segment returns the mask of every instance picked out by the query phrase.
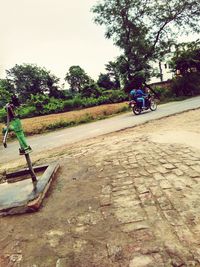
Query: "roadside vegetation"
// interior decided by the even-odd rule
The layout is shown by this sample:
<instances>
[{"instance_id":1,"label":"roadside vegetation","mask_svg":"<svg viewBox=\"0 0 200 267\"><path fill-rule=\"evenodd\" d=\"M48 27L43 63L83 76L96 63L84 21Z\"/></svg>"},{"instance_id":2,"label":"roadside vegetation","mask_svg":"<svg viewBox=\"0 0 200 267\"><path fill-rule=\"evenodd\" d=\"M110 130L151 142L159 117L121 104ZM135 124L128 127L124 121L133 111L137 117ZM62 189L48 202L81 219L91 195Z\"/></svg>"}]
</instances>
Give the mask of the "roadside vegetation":
<instances>
[{"instance_id":1,"label":"roadside vegetation","mask_svg":"<svg viewBox=\"0 0 200 267\"><path fill-rule=\"evenodd\" d=\"M58 78L48 70L33 64L16 65L7 71L5 79L0 79L0 124L6 120L5 104L10 101L11 95L16 94L19 98L22 106L17 110L20 117L24 120L26 134L32 134L80 124L112 115L127 109L127 105L121 104L129 99L129 91L134 88L149 88L149 82L152 77L163 79L161 68L156 72L152 65L156 62L165 62L167 57L175 77L165 86L161 85L153 87L154 92L159 98L161 103L183 99L200 94L200 41L185 43L177 43L178 35L199 31L200 2L195 0L169 1L152 1L138 0L132 1L102 0L92 7L95 23L104 26L106 38L112 39L114 44L120 48L121 55L113 61L108 62L105 66L105 73L100 73L97 80L92 79L83 68L77 65L71 66L64 77L65 83L61 85ZM31 127L26 126L26 121L30 121Z\"/></svg>"},{"instance_id":2,"label":"roadside vegetation","mask_svg":"<svg viewBox=\"0 0 200 267\"><path fill-rule=\"evenodd\" d=\"M61 128L74 126L79 124L101 119L125 111L129 109L127 102L130 96L121 88L116 88L121 84L117 74L114 80L107 74L100 74L99 78L97 82L93 81L79 66L75 68L78 73L73 73L68 72L67 78L72 80L70 90L61 90L51 83L46 83L50 80L58 81L55 77L51 78L51 74L44 69L41 69L34 65L16 65L10 72L9 70L7 79L0 80L0 126L2 129L6 116L6 112L4 106L9 100L13 92L18 94L22 104L18 111L19 116L23 121L24 130L27 135L39 134ZM173 80L168 81L168 86L156 86L152 88L159 98L160 103L183 100L189 97L200 94L200 45L198 41L197 42L180 44L177 48L170 62L171 67L176 74ZM9 73L14 73L14 80L19 82L18 87L14 86ZM50 75L48 79L42 76L39 78L38 73L42 70L47 76ZM30 91L27 90L35 83L37 85ZM14 72L20 67L20 72ZM83 81L88 82L83 86ZM81 80L82 74L84 78L82 82ZM22 76L27 78L22 79ZM47 79L45 86L45 79Z\"/></svg>"},{"instance_id":3,"label":"roadside vegetation","mask_svg":"<svg viewBox=\"0 0 200 267\"><path fill-rule=\"evenodd\" d=\"M66 127L70 127L89 122L106 118L115 114L118 114L129 110L128 102L121 102L123 103L110 104L93 107L80 110L72 111L61 113L42 116L31 118L23 119L22 122L25 133L28 135L40 134L46 132ZM11 132L11 138L15 136ZM0 126L2 128L3 126L3 122ZM0 134L0 138L2 138L1 133Z\"/></svg>"}]
</instances>

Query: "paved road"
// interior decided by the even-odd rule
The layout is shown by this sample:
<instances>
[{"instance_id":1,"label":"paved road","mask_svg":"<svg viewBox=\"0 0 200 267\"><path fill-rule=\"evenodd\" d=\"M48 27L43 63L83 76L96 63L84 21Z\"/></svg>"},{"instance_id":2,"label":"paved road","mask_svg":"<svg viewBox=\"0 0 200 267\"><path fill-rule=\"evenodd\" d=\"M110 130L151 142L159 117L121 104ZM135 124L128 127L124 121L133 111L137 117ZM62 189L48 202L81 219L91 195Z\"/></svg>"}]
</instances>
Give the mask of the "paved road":
<instances>
[{"instance_id":1,"label":"paved road","mask_svg":"<svg viewBox=\"0 0 200 267\"><path fill-rule=\"evenodd\" d=\"M147 122L151 120L157 119L178 113L192 109L200 108L200 97L195 97L183 101L177 102L173 102L161 105L159 105L158 110L154 112L146 112L138 116L134 116L131 112L103 120L70 128L63 129L46 134L29 137L28 141L34 151L34 153L38 153L46 149L50 149L73 143L79 141L109 133L138 125ZM18 141L13 142L8 144L8 148L5 150L2 145L0 148L0 165L16 158L16 153L18 153Z\"/></svg>"}]
</instances>

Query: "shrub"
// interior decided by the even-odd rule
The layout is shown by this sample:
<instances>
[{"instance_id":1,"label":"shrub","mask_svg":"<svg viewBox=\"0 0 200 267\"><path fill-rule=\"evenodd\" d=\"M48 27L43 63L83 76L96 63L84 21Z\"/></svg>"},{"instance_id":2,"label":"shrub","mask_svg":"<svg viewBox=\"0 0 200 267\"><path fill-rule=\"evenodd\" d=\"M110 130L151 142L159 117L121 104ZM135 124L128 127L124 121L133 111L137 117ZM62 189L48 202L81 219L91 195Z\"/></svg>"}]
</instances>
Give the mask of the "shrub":
<instances>
[{"instance_id":1,"label":"shrub","mask_svg":"<svg viewBox=\"0 0 200 267\"><path fill-rule=\"evenodd\" d=\"M1 108L3 109L0 109L0 122L6 122L6 112L5 108Z\"/></svg>"},{"instance_id":2,"label":"shrub","mask_svg":"<svg viewBox=\"0 0 200 267\"><path fill-rule=\"evenodd\" d=\"M99 88L95 82L91 82L93 83L86 84L82 90L81 95L83 96L81 97L85 97L89 98L91 97L93 98L97 98L101 96L102 92L100 88Z\"/></svg>"},{"instance_id":3,"label":"shrub","mask_svg":"<svg viewBox=\"0 0 200 267\"><path fill-rule=\"evenodd\" d=\"M165 100L163 99L169 98L174 96L174 94L171 88L165 87L158 87L160 86L154 88L155 93L159 96L160 100Z\"/></svg>"},{"instance_id":4,"label":"shrub","mask_svg":"<svg viewBox=\"0 0 200 267\"><path fill-rule=\"evenodd\" d=\"M61 99L50 98L48 103L44 105L44 107L42 109L41 113L44 114L48 114L62 112L63 110L63 101L59 100Z\"/></svg>"},{"instance_id":5,"label":"shrub","mask_svg":"<svg viewBox=\"0 0 200 267\"><path fill-rule=\"evenodd\" d=\"M172 83L172 92L177 96L191 96L198 95L200 92L200 75L197 71L197 73L188 73L187 75L175 78Z\"/></svg>"},{"instance_id":6,"label":"shrub","mask_svg":"<svg viewBox=\"0 0 200 267\"><path fill-rule=\"evenodd\" d=\"M107 90L103 92L102 95L107 97L109 99L110 103L116 103L128 100L128 96L124 91L120 90Z\"/></svg>"},{"instance_id":7,"label":"shrub","mask_svg":"<svg viewBox=\"0 0 200 267\"><path fill-rule=\"evenodd\" d=\"M34 106L22 106L24 107L20 107L20 109L18 111L19 116L22 118L33 117L35 114L36 116L36 107Z\"/></svg>"},{"instance_id":8,"label":"shrub","mask_svg":"<svg viewBox=\"0 0 200 267\"><path fill-rule=\"evenodd\" d=\"M65 111L69 111L73 110L73 99L69 99L71 100L65 100L63 103L63 110Z\"/></svg>"},{"instance_id":9,"label":"shrub","mask_svg":"<svg viewBox=\"0 0 200 267\"><path fill-rule=\"evenodd\" d=\"M99 96L98 98L94 97L83 97L82 99L80 94L76 94L72 99L68 99L64 100L51 97L42 94L32 95L25 105L21 106L18 110L19 115L21 118L32 117L40 115L46 115L54 113L58 113L68 111L96 106L104 104L118 103L123 101L128 100L128 96L121 90L108 90L103 92L103 95ZM6 116L6 112L3 108L0 111L0 120L3 121ZM88 118L85 119L88 120Z\"/></svg>"},{"instance_id":10,"label":"shrub","mask_svg":"<svg viewBox=\"0 0 200 267\"><path fill-rule=\"evenodd\" d=\"M73 100L73 107L74 109L78 108L82 108L82 100L80 96L75 96Z\"/></svg>"},{"instance_id":11,"label":"shrub","mask_svg":"<svg viewBox=\"0 0 200 267\"><path fill-rule=\"evenodd\" d=\"M98 97L97 99L95 98L85 98L83 99L82 100L82 104L84 108L86 108L99 105Z\"/></svg>"}]
</instances>

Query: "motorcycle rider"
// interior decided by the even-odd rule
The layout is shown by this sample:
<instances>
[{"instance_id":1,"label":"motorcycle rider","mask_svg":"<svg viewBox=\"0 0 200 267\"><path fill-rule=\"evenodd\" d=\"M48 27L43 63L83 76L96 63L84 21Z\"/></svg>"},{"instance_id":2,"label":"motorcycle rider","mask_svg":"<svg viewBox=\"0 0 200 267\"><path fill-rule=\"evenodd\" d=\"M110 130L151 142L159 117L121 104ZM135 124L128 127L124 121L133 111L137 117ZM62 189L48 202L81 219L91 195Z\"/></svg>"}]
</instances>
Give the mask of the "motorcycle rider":
<instances>
[{"instance_id":1,"label":"motorcycle rider","mask_svg":"<svg viewBox=\"0 0 200 267\"><path fill-rule=\"evenodd\" d=\"M136 97L138 102L142 102L142 109L145 109L145 97L148 95L146 94L142 91L142 88L141 90L140 88L136 90Z\"/></svg>"},{"instance_id":2,"label":"motorcycle rider","mask_svg":"<svg viewBox=\"0 0 200 267\"><path fill-rule=\"evenodd\" d=\"M130 94L131 99L136 101L138 102L142 102L142 107L144 110L145 106L145 97L148 95L146 94L139 88L137 89L132 89L129 94Z\"/></svg>"},{"instance_id":3,"label":"motorcycle rider","mask_svg":"<svg viewBox=\"0 0 200 267\"><path fill-rule=\"evenodd\" d=\"M136 101L137 100L136 95L136 93L137 89L132 89L129 94L131 99L131 100L135 100Z\"/></svg>"}]
</instances>

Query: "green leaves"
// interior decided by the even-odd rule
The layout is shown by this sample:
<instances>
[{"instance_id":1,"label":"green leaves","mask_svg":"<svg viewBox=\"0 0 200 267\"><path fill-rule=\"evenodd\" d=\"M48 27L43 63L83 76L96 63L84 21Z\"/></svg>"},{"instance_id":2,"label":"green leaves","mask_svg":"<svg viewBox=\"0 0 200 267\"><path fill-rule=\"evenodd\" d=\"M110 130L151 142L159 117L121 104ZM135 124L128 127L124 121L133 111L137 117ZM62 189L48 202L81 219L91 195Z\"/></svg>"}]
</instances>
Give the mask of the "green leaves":
<instances>
[{"instance_id":1,"label":"green leaves","mask_svg":"<svg viewBox=\"0 0 200 267\"><path fill-rule=\"evenodd\" d=\"M129 81L134 80L134 76L138 72L144 71L148 73L149 66L151 62L159 58L159 59L169 52L171 44L176 42L178 34L189 30L195 32L199 31L200 2L196 0L169 0L133 0L102 0L93 7L92 12L96 15L94 20L97 24L106 26L105 36L108 38L112 38L115 44L123 50L122 58L123 56L123 69L126 74L125 80L125 84Z\"/></svg>"},{"instance_id":2,"label":"green leaves","mask_svg":"<svg viewBox=\"0 0 200 267\"><path fill-rule=\"evenodd\" d=\"M37 65L31 64L27 64L17 65L17 63L14 67L9 70L5 71L7 72L7 79L8 79L11 86L13 86L15 93L17 93L21 99L23 101L28 100L26 99L30 98L31 94L35 94L48 93L52 96L58 90L58 86L57 84L59 80L59 79L44 68L38 67Z\"/></svg>"},{"instance_id":3,"label":"green leaves","mask_svg":"<svg viewBox=\"0 0 200 267\"><path fill-rule=\"evenodd\" d=\"M199 94L200 90L200 41L195 41L197 42L183 43L179 44L176 48L176 50L173 57L171 61L171 66L178 76L173 82L173 86L172 88L174 92L177 96L187 95L191 95L190 96Z\"/></svg>"},{"instance_id":4,"label":"green leaves","mask_svg":"<svg viewBox=\"0 0 200 267\"><path fill-rule=\"evenodd\" d=\"M5 81L5 79L1 79L0 82L0 108L3 108L6 104L7 103L10 101L11 95L11 91L10 93L8 89L9 89L6 79Z\"/></svg>"},{"instance_id":5,"label":"green leaves","mask_svg":"<svg viewBox=\"0 0 200 267\"><path fill-rule=\"evenodd\" d=\"M182 43L176 46L176 50L173 57L171 61L171 65L174 70L174 71L178 71L182 76L186 75L187 73L198 72L200 73L200 41L195 41L197 42L183 43Z\"/></svg>"},{"instance_id":6,"label":"green leaves","mask_svg":"<svg viewBox=\"0 0 200 267\"><path fill-rule=\"evenodd\" d=\"M86 84L88 84L91 80L91 79L80 66L71 66L69 69L69 70L65 77L65 80L69 83L71 91L74 92L78 92L80 93Z\"/></svg>"}]
</instances>

